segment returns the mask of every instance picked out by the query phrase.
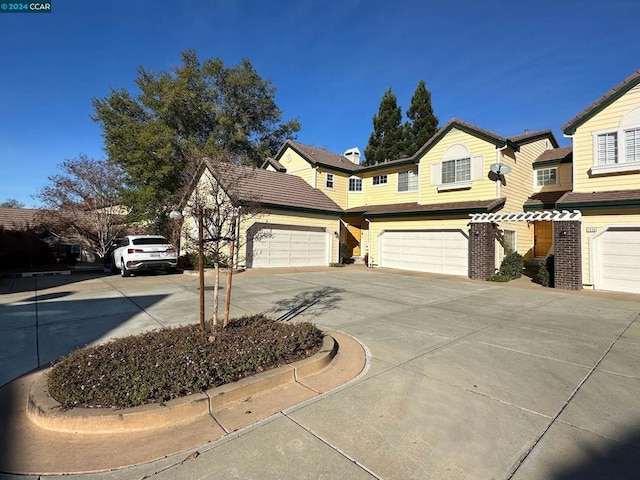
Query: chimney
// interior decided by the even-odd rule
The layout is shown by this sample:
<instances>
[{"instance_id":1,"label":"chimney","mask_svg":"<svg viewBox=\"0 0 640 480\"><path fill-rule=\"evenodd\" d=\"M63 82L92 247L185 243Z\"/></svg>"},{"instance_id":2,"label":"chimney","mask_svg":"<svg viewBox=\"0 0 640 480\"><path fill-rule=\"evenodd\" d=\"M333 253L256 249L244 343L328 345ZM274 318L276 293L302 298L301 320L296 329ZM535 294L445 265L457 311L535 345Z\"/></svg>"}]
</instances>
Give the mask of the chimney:
<instances>
[{"instance_id":1,"label":"chimney","mask_svg":"<svg viewBox=\"0 0 640 480\"><path fill-rule=\"evenodd\" d=\"M361 164L360 163L360 152L358 148L354 147L349 149L344 152L343 156L353 163L357 165Z\"/></svg>"}]
</instances>

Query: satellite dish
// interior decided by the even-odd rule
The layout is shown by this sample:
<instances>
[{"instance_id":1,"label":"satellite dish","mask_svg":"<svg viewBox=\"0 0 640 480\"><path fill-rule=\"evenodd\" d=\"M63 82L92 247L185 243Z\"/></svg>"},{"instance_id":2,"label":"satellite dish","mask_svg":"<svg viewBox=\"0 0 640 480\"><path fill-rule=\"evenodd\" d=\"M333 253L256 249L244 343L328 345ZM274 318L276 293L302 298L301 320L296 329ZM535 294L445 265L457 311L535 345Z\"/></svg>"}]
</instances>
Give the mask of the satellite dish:
<instances>
[{"instance_id":1,"label":"satellite dish","mask_svg":"<svg viewBox=\"0 0 640 480\"><path fill-rule=\"evenodd\" d=\"M505 164L495 163L490 165L489 179L493 181L500 181L503 186L506 186L506 180L504 175L509 173L511 171L511 167Z\"/></svg>"},{"instance_id":2,"label":"satellite dish","mask_svg":"<svg viewBox=\"0 0 640 480\"><path fill-rule=\"evenodd\" d=\"M505 164L495 163L494 163L490 165L490 171L496 174L497 175L502 175L510 173L511 169L511 167Z\"/></svg>"}]
</instances>

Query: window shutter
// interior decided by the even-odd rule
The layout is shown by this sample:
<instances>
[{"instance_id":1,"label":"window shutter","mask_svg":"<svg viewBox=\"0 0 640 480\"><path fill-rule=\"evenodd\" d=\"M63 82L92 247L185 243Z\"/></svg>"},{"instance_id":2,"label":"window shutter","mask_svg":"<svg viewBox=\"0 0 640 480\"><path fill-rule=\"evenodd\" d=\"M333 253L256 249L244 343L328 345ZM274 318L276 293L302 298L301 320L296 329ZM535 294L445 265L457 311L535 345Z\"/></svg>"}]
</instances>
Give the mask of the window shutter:
<instances>
[{"instance_id":1,"label":"window shutter","mask_svg":"<svg viewBox=\"0 0 640 480\"><path fill-rule=\"evenodd\" d=\"M431 164L431 185L436 186L437 186L441 185L441 176L442 178L441 170L441 163L433 163L435 164Z\"/></svg>"},{"instance_id":2,"label":"window shutter","mask_svg":"<svg viewBox=\"0 0 640 480\"><path fill-rule=\"evenodd\" d=\"M476 156L471 158L471 180L480 180L484 178L484 156Z\"/></svg>"}]
</instances>

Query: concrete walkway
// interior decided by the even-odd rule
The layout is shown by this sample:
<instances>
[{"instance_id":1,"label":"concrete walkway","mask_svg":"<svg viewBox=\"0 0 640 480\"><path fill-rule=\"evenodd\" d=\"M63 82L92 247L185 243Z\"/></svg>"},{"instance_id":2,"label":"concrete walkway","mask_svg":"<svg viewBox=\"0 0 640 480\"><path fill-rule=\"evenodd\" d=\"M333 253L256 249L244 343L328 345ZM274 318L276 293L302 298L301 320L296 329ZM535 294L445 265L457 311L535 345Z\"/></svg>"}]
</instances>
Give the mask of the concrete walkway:
<instances>
[{"instance_id":1,"label":"concrete walkway","mask_svg":"<svg viewBox=\"0 0 640 480\"><path fill-rule=\"evenodd\" d=\"M343 478L426 479L568 479L637 478L640 467L640 296L589 292L563 292L533 286L525 279L507 285L403 272L350 268L245 272L234 277L233 315L266 311L285 321L309 320L359 339L370 351L370 368L356 381L279 413L217 441L202 445L190 452L131 468L71 478L128 479L254 478L258 479ZM197 277L186 275L128 277L77 275L1 281L0 290L0 386L78 346L161 326L197 321ZM22 454L5 444L0 455ZM2 480L15 477L0 474ZM55 478L44 476L14 478Z\"/></svg>"}]
</instances>

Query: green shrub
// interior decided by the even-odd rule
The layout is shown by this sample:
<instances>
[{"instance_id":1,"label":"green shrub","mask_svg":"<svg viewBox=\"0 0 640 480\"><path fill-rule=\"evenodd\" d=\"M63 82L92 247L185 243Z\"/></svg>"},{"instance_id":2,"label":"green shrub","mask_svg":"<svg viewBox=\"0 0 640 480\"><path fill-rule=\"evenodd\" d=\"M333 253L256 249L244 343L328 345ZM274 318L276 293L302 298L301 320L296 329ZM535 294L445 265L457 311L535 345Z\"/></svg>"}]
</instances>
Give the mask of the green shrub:
<instances>
[{"instance_id":1,"label":"green shrub","mask_svg":"<svg viewBox=\"0 0 640 480\"><path fill-rule=\"evenodd\" d=\"M544 264L541 265L537 273L536 278L537 282L546 287L554 287L554 255L549 255L546 259Z\"/></svg>"},{"instance_id":2,"label":"green shrub","mask_svg":"<svg viewBox=\"0 0 640 480\"><path fill-rule=\"evenodd\" d=\"M253 374L304 358L316 352L322 344L323 333L311 323L284 323L259 315L231 320L226 328L220 328L211 336L204 335L196 325L173 328L165 328L114 340L102 345L80 349L62 358L53 366L48 379L49 394L65 408L80 407L129 407L150 403L162 402L231 382Z\"/></svg>"},{"instance_id":3,"label":"green shrub","mask_svg":"<svg viewBox=\"0 0 640 480\"><path fill-rule=\"evenodd\" d=\"M512 252L504 257L500 269L499 274L507 277L511 280L512 279L521 278L524 267L525 262L523 256L516 252Z\"/></svg>"},{"instance_id":4,"label":"green shrub","mask_svg":"<svg viewBox=\"0 0 640 480\"><path fill-rule=\"evenodd\" d=\"M498 282L508 282L512 279L509 276L498 273L499 274L495 274L490 277L489 276L489 281Z\"/></svg>"}]
</instances>

